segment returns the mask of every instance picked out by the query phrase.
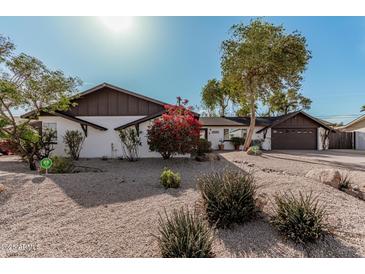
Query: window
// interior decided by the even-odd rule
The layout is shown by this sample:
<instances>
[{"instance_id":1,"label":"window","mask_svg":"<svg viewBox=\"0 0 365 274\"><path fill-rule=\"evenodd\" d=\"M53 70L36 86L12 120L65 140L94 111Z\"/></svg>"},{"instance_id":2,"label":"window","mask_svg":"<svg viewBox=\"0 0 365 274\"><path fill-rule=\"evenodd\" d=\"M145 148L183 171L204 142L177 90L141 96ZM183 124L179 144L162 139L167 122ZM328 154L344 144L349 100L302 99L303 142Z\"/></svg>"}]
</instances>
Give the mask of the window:
<instances>
[{"instance_id":1,"label":"window","mask_svg":"<svg viewBox=\"0 0 365 274\"><path fill-rule=\"evenodd\" d=\"M200 130L200 139L207 139L207 129L203 128L201 129Z\"/></svg>"},{"instance_id":2,"label":"window","mask_svg":"<svg viewBox=\"0 0 365 274\"><path fill-rule=\"evenodd\" d=\"M49 131L51 130L55 132L55 137L52 141L55 143L57 143L57 125L58 124L54 123L43 122L42 125L42 130L45 131Z\"/></svg>"},{"instance_id":3,"label":"window","mask_svg":"<svg viewBox=\"0 0 365 274\"><path fill-rule=\"evenodd\" d=\"M229 136L229 129L224 129L224 140L229 140L230 139Z\"/></svg>"},{"instance_id":4,"label":"window","mask_svg":"<svg viewBox=\"0 0 365 274\"><path fill-rule=\"evenodd\" d=\"M247 133L247 129L237 128L233 128L229 129L224 129L224 140L227 141L231 139L233 137L245 138Z\"/></svg>"}]
</instances>

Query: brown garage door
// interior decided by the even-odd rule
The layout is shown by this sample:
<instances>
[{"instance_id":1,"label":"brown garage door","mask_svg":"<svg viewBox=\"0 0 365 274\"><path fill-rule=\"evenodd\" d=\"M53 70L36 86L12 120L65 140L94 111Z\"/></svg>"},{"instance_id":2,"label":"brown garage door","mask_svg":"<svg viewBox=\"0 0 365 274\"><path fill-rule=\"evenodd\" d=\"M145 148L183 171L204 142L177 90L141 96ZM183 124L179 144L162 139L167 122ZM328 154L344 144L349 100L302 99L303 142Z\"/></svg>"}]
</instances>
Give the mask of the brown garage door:
<instances>
[{"instance_id":1,"label":"brown garage door","mask_svg":"<svg viewBox=\"0 0 365 274\"><path fill-rule=\"evenodd\" d=\"M317 128L305 128L301 129L295 128L297 129L289 128L272 128L272 149L309 149L307 150L317 149Z\"/></svg>"}]
</instances>

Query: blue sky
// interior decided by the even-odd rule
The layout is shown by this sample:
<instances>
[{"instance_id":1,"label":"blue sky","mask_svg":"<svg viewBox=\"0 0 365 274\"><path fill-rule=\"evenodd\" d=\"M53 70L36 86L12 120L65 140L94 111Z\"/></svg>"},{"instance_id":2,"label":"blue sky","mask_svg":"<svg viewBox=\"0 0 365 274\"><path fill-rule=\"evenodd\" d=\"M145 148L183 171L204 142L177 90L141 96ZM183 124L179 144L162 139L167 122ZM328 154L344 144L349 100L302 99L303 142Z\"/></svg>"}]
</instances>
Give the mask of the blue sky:
<instances>
[{"instance_id":1,"label":"blue sky","mask_svg":"<svg viewBox=\"0 0 365 274\"><path fill-rule=\"evenodd\" d=\"M228 29L232 24L240 22L249 22L250 18L246 17L135 17L131 19L129 28L116 32L96 17L0 17L0 33L10 37L17 46L17 50L37 57L50 67L63 70L66 74L80 77L84 82L83 90L103 82L107 82L173 104L177 95L189 99L192 105L200 104L200 89L209 78L220 78L220 43L228 37ZM313 100L310 114L332 121L342 121L347 122L360 114L360 108L365 102L365 18L361 17L265 17L265 20L278 24L283 24L288 31L299 30L306 38L313 57L304 76L302 93Z\"/></svg>"}]
</instances>

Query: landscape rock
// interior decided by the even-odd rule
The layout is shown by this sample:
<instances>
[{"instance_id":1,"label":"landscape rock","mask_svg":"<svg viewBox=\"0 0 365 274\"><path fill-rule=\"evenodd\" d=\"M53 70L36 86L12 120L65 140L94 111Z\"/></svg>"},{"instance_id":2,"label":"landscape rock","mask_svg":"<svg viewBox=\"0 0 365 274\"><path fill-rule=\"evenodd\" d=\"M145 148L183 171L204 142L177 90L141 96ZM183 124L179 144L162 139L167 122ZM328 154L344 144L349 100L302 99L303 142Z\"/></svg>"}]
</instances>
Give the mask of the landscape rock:
<instances>
[{"instance_id":1,"label":"landscape rock","mask_svg":"<svg viewBox=\"0 0 365 274\"><path fill-rule=\"evenodd\" d=\"M74 166L74 168L73 168L71 173L75 173L92 172L102 172L102 170L98 168L93 167L81 166Z\"/></svg>"},{"instance_id":2,"label":"landscape rock","mask_svg":"<svg viewBox=\"0 0 365 274\"><path fill-rule=\"evenodd\" d=\"M309 178L314 179L323 183L331 186L335 188L340 189L341 175L341 174L338 170L334 169L313 169L308 172L305 177Z\"/></svg>"},{"instance_id":3,"label":"landscape rock","mask_svg":"<svg viewBox=\"0 0 365 274\"><path fill-rule=\"evenodd\" d=\"M360 191L360 187L357 185L352 185L352 189L355 191Z\"/></svg>"},{"instance_id":4,"label":"landscape rock","mask_svg":"<svg viewBox=\"0 0 365 274\"><path fill-rule=\"evenodd\" d=\"M208 161L208 157L207 159L206 155L199 155L195 157L195 160L199 162L203 162Z\"/></svg>"},{"instance_id":5,"label":"landscape rock","mask_svg":"<svg viewBox=\"0 0 365 274\"><path fill-rule=\"evenodd\" d=\"M199 162L209 161L213 161L220 160L220 156L218 154L214 153L207 153L203 155L199 155L195 157L195 160Z\"/></svg>"},{"instance_id":6,"label":"landscape rock","mask_svg":"<svg viewBox=\"0 0 365 274\"><path fill-rule=\"evenodd\" d=\"M268 195L264 193L260 193L260 195L259 193L255 200L256 206L261 210L263 210L266 205L267 205L269 200L268 199Z\"/></svg>"},{"instance_id":7,"label":"landscape rock","mask_svg":"<svg viewBox=\"0 0 365 274\"><path fill-rule=\"evenodd\" d=\"M4 191L5 191L6 188L5 187L3 184L0 184L0 193Z\"/></svg>"}]
</instances>

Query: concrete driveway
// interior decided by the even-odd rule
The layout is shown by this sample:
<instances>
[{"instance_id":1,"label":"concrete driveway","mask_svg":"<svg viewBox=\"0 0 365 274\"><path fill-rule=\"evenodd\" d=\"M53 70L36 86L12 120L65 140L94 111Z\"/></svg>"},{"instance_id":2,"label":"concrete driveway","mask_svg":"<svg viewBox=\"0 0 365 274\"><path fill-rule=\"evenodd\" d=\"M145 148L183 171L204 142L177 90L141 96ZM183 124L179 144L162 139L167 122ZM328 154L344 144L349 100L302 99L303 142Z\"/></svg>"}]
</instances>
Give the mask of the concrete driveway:
<instances>
[{"instance_id":1,"label":"concrete driveway","mask_svg":"<svg viewBox=\"0 0 365 274\"><path fill-rule=\"evenodd\" d=\"M300 161L304 162L313 163L313 162L325 164L327 163L333 165L350 169L365 170L365 151L353 150L327 150L323 151L307 150L273 150L273 151L264 152L269 155L273 158L284 159L288 159L300 162Z\"/></svg>"}]
</instances>

